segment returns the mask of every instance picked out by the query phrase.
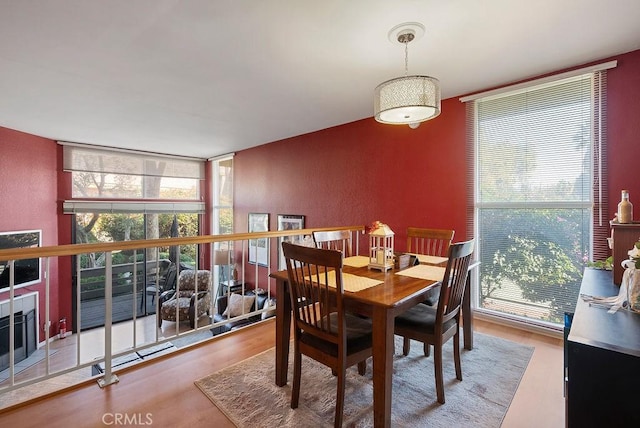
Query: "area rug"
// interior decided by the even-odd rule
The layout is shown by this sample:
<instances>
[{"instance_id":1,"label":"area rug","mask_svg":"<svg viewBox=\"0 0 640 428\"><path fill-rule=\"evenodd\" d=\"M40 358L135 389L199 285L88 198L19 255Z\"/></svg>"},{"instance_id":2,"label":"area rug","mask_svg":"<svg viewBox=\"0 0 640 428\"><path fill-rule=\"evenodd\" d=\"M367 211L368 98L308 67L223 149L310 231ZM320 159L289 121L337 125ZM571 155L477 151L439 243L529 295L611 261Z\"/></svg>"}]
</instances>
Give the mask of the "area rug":
<instances>
[{"instance_id":1,"label":"area rug","mask_svg":"<svg viewBox=\"0 0 640 428\"><path fill-rule=\"evenodd\" d=\"M396 337L394 362L392 410L391 425L396 427L439 426L474 427L499 427L507 411L535 348L491 336L474 333L474 350L461 350L463 381L458 381L455 376L451 339L446 345L443 354L445 392L446 404L440 405L436 398L433 363L433 357L424 357L421 343L412 342L411 353L406 357L402 355L402 338ZM295 410L290 408L292 369L292 357L289 358L289 383L283 387L275 386L275 348L262 353L196 381L196 386L238 427L310 427L333 426L335 407L336 379L328 368L304 356L302 360L302 375L299 407ZM373 427L372 364L369 359L366 376L359 376L355 367L348 369L347 376L343 427Z\"/></svg>"}]
</instances>

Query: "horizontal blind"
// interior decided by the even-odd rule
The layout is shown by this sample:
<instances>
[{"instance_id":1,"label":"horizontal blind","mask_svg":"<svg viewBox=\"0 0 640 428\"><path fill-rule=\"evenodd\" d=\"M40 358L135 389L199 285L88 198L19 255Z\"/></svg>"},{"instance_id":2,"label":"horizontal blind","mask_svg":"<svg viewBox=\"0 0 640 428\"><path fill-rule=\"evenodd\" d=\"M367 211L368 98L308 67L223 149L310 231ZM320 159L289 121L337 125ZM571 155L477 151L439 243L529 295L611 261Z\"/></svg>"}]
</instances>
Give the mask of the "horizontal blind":
<instances>
[{"instance_id":1,"label":"horizontal blind","mask_svg":"<svg viewBox=\"0 0 640 428\"><path fill-rule=\"evenodd\" d=\"M593 93L593 191L593 235L591 260L604 260L611 254L607 239L610 235L610 231L608 215L609 211L608 184L607 179L608 175L607 148L607 71L594 72Z\"/></svg>"},{"instance_id":2,"label":"horizontal blind","mask_svg":"<svg viewBox=\"0 0 640 428\"><path fill-rule=\"evenodd\" d=\"M118 149L108 149L60 142L63 146L63 170L68 171L131 175L198 179L203 180L205 176L205 160L183 157L178 157L142 152Z\"/></svg>"},{"instance_id":3,"label":"horizontal blind","mask_svg":"<svg viewBox=\"0 0 640 428\"><path fill-rule=\"evenodd\" d=\"M159 213L188 213L205 214L205 205L201 202L137 202L115 201L93 201L71 200L63 202L63 212L66 214L89 213L142 213L146 214Z\"/></svg>"},{"instance_id":4,"label":"horizontal blind","mask_svg":"<svg viewBox=\"0 0 640 428\"><path fill-rule=\"evenodd\" d=\"M569 79L560 83L533 88L510 95L480 100L476 103L478 126L478 151L480 190L477 201L480 206L484 203L497 202L519 204L555 202L578 202L590 203L591 193L590 168L591 116L591 95L592 81L591 74Z\"/></svg>"},{"instance_id":5,"label":"horizontal blind","mask_svg":"<svg viewBox=\"0 0 640 428\"><path fill-rule=\"evenodd\" d=\"M563 312L575 306L585 257L589 255L590 248L593 194L593 72L474 100L477 182L475 201L477 212L477 226L481 244L479 250L481 263L479 307L541 323L561 324Z\"/></svg>"}]
</instances>

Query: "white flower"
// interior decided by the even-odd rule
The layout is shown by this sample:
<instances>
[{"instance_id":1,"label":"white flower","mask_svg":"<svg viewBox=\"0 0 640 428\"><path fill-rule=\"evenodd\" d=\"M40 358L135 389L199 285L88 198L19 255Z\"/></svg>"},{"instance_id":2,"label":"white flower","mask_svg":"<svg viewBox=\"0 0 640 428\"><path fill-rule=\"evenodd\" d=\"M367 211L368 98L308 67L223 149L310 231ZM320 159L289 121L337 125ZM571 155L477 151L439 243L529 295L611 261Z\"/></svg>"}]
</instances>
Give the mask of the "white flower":
<instances>
[{"instance_id":1,"label":"white flower","mask_svg":"<svg viewBox=\"0 0 640 428\"><path fill-rule=\"evenodd\" d=\"M634 245L634 247L630 250L628 251L628 255L633 259L640 259L640 249L638 248Z\"/></svg>"}]
</instances>

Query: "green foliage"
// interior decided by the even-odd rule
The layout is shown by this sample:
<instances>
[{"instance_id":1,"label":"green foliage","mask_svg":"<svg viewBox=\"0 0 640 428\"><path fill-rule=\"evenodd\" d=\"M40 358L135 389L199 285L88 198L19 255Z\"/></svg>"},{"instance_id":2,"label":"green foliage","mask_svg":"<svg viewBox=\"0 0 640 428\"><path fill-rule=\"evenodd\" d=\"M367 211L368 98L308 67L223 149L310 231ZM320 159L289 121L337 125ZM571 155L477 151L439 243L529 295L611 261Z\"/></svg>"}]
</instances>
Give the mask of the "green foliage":
<instances>
[{"instance_id":1,"label":"green foliage","mask_svg":"<svg viewBox=\"0 0 640 428\"><path fill-rule=\"evenodd\" d=\"M223 209L219 211L219 234L229 234L233 233L233 209Z\"/></svg>"},{"instance_id":2,"label":"green foliage","mask_svg":"<svg viewBox=\"0 0 640 428\"><path fill-rule=\"evenodd\" d=\"M614 257L610 256L608 258L604 260L600 260L592 261L587 262L587 266L590 267L597 269L607 270L611 270L612 268L613 258Z\"/></svg>"},{"instance_id":3,"label":"green foliage","mask_svg":"<svg viewBox=\"0 0 640 428\"><path fill-rule=\"evenodd\" d=\"M131 240L145 239L145 219L144 214L78 214L76 218L76 234L78 242L113 242ZM199 235L199 216L195 214L181 213L176 215L178 226L176 237L195 236ZM152 225L156 222L151 220L151 216L157 216L158 231L156 236L163 238L168 238L172 236L172 225L175 214L147 214L147 223ZM113 254L113 264L133 263L135 254L135 260L141 263L144 259L144 251L120 251ZM100 253L81 254L81 268L104 266L104 254ZM197 246L193 245L180 246L180 261L191 266L195 264L197 257ZM161 258L169 258L169 246L159 248Z\"/></svg>"},{"instance_id":4,"label":"green foliage","mask_svg":"<svg viewBox=\"0 0 640 428\"><path fill-rule=\"evenodd\" d=\"M105 241L120 241L144 239L144 218L143 214L111 214L109 215L102 215L99 222L99 229Z\"/></svg>"},{"instance_id":5,"label":"green foliage","mask_svg":"<svg viewBox=\"0 0 640 428\"><path fill-rule=\"evenodd\" d=\"M482 211L480 216L483 230L481 276L481 301L493 297L507 284L515 284L520 290L524 299L550 306L551 310L548 321L561 322L564 311L573 310L578 295L583 267L583 256L588 253L587 243L578 241L577 236L584 236L580 229L589 227L589 216L584 216L582 210L540 209L536 210L515 209L511 210L498 209Z\"/></svg>"}]
</instances>

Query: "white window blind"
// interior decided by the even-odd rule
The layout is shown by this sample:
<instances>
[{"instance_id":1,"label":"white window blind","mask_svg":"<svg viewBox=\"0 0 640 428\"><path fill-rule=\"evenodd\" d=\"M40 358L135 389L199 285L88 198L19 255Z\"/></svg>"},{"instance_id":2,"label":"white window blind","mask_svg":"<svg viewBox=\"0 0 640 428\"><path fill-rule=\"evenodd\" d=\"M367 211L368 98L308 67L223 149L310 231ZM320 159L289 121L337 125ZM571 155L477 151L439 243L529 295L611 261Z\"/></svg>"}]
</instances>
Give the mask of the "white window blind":
<instances>
[{"instance_id":1,"label":"white window blind","mask_svg":"<svg viewBox=\"0 0 640 428\"><path fill-rule=\"evenodd\" d=\"M481 263L477 294L479 310L486 310L532 322L560 327L564 311L572 311L577 298L583 269L587 260L606 249L608 226L602 217L606 215L604 128L606 121L606 71L592 71L556 80L549 79L468 99L469 136L475 161L469 168L475 183L474 196L475 217L473 227L480 244L477 250Z\"/></svg>"},{"instance_id":2,"label":"white window blind","mask_svg":"<svg viewBox=\"0 0 640 428\"><path fill-rule=\"evenodd\" d=\"M63 167L65 171L101 173L128 175L199 179L203 180L205 176L205 160L183 157L168 156L157 154L117 149L108 149L60 142L63 146Z\"/></svg>"},{"instance_id":3,"label":"white window blind","mask_svg":"<svg viewBox=\"0 0 640 428\"><path fill-rule=\"evenodd\" d=\"M97 201L69 200L63 202L63 212L66 214L91 213L136 213L147 214L170 213L186 213L205 214L205 207L203 202L147 202L109 201Z\"/></svg>"}]
</instances>

